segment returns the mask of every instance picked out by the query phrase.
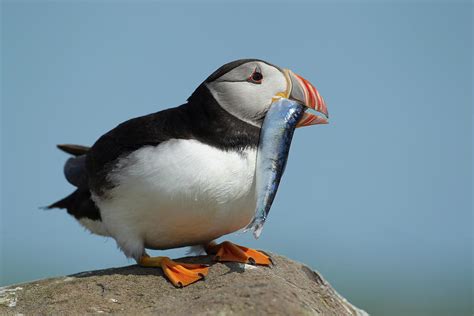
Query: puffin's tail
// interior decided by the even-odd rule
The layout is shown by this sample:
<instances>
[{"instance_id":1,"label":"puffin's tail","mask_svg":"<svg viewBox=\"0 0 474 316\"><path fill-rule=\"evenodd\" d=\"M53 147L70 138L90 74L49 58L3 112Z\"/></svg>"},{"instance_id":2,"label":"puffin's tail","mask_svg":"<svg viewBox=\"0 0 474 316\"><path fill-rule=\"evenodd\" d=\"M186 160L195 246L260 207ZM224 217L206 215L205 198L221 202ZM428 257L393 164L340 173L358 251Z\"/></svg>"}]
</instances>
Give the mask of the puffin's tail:
<instances>
[{"instance_id":1,"label":"puffin's tail","mask_svg":"<svg viewBox=\"0 0 474 316\"><path fill-rule=\"evenodd\" d=\"M74 156L79 156L87 154L87 153L90 149L90 147L80 145L68 144L58 144L57 147L59 149Z\"/></svg>"},{"instance_id":2,"label":"puffin's tail","mask_svg":"<svg viewBox=\"0 0 474 316\"><path fill-rule=\"evenodd\" d=\"M77 189L75 191L66 197L49 205L44 208L47 209L51 209L56 208L65 209L69 210L70 208L72 211L73 206L78 202L76 202L79 196L80 198L81 192L83 190Z\"/></svg>"},{"instance_id":3,"label":"puffin's tail","mask_svg":"<svg viewBox=\"0 0 474 316\"><path fill-rule=\"evenodd\" d=\"M74 156L66 161L64 168L64 174L68 182L75 186L77 189L72 193L66 197L44 208L48 209L57 208L67 209L70 214L75 215L79 212L81 212L85 209L96 208L93 202L90 198L90 192L88 186L87 174L85 165L86 155L90 148L85 146L66 144L61 144L56 146L61 150Z\"/></svg>"}]
</instances>

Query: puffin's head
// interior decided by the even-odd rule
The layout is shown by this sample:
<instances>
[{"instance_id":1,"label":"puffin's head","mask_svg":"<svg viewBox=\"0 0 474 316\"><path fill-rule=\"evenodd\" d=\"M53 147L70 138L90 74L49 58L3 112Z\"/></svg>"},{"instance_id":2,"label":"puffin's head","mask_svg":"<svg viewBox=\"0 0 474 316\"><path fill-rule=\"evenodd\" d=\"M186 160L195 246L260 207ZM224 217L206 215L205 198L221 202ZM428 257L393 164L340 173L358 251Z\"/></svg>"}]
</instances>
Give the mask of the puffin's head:
<instances>
[{"instance_id":1,"label":"puffin's head","mask_svg":"<svg viewBox=\"0 0 474 316\"><path fill-rule=\"evenodd\" d=\"M286 98L298 101L308 108L297 127L317 124L323 124L327 123L328 112L324 101L316 89L311 83L287 69L283 69L261 60L253 59L242 59L225 64L208 77L204 83L221 107L231 114L248 123L259 127L272 102L279 98Z\"/></svg>"}]
</instances>

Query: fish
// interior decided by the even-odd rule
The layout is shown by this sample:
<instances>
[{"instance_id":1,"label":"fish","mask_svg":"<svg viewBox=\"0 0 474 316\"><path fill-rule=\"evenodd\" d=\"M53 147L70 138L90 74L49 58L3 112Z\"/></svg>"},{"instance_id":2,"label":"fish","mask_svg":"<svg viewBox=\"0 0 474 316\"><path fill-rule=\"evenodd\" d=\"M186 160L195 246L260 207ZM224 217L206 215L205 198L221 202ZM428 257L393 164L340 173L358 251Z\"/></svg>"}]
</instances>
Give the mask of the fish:
<instances>
[{"instance_id":1,"label":"fish","mask_svg":"<svg viewBox=\"0 0 474 316\"><path fill-rule=\"evenodd\" d=\"M253 231L253 235L258 239L262 231L278 189L281 179L284 173L295 128L303 116L307 108L299 103L285 98L281 98L272 103L264 119L261 130L257 153L255 174L256 180L256 205L255 214L250 223L245 227L244 232L249 231Z\"/></svg>"}]
</instances>

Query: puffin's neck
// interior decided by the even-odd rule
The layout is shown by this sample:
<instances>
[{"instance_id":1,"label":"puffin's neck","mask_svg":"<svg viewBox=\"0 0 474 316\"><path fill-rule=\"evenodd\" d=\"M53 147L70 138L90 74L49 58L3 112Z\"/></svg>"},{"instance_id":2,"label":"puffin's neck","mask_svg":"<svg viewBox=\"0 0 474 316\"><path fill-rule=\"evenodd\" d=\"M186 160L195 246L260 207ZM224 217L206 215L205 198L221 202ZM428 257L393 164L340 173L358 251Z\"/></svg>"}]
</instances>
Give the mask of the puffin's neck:
<instances>
[{"instance_id":1,"label":"puffin's neck","mask_svg":"<svg viewBox=\"0 0 474 316\"><path fill-rule=\"evenodd\" d=\"M196 90L189 99L186 107L191 120L192 132L196 139L203 142L225 150L235 150L240 151L246 148L256 148L259 142L260 128L247 123L230 114L222 108L214 98L206 86L202 83Z\"/></svg>"}]
</instances>

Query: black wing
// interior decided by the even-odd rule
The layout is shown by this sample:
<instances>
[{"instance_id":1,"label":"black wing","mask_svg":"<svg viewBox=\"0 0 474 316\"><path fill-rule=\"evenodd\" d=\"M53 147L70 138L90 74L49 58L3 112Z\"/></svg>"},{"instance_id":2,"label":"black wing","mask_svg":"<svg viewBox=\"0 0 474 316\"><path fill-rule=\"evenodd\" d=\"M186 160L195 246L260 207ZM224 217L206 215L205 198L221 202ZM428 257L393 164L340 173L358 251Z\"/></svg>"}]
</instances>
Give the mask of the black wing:
<instances>
[{"instance_id":1,"label":"black wing","mask_svg":"<svg viewBox=\"0 0 474 316\"><path fill-rule=\"evenodd\" d=\"M98 194L102 193L104 189L109 188L111 184L107 181L106 176L115 164L117 159L126 155L144 146L150 145L155 146L172 138L189 139L193 137L185 110L183 106L132 119L119 125L98 139L87 155L86 166L89 177L89 185L91 190Z\"/></svg>"},{"instance_id":2,"label":"black wing","mask_svg":"<svg viewBox=\"0 0 474 316\"><path fill-rule=\"evenodd\" d=\"M238 119L222 109L212 96L205 85L201 85L184 105L148 115L132 119L123 123L104 135L95 143L87 154L86 165L90 189L95 193L100 195L113 185L107 181L107 174L114 167L116 160L144 146L151 145L155 146L170 139L195 139L224 150L240 150L246 147L258 145L260 129Z\"/></svg>"}]
</instances>

